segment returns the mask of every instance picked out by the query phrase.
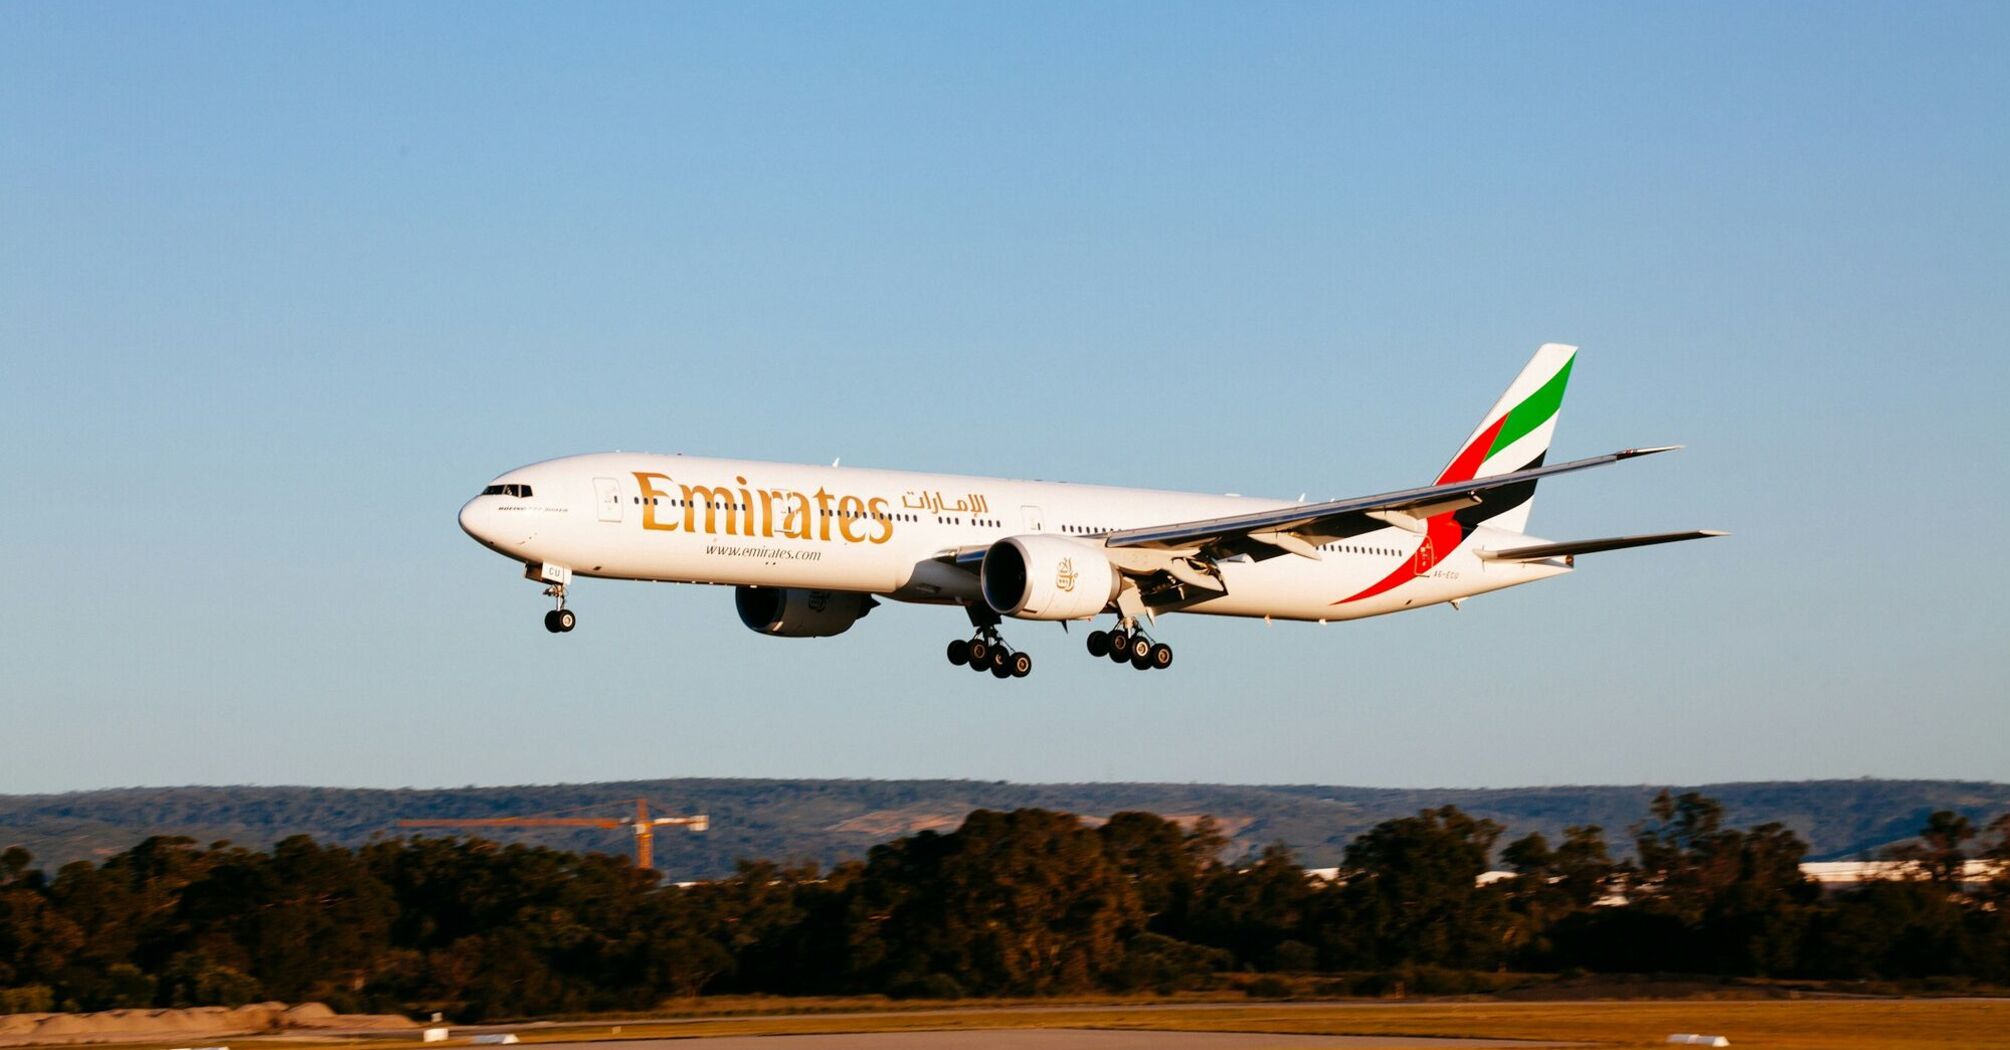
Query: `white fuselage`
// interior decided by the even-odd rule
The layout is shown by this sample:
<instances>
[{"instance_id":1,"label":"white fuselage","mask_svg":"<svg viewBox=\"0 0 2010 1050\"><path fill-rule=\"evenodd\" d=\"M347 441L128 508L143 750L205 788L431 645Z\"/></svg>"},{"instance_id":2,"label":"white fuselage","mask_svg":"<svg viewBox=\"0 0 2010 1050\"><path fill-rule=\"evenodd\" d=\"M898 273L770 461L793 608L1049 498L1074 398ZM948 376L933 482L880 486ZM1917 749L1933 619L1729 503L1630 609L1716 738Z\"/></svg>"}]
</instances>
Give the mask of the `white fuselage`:
<instances>
[{"instance_id":1,"label":"white fuselage","mask_svg":"<svg viewBox=\"0 0 2010 1050\"><path fill-rule=\"evenodd\" d=\"M642 580L864 592L906 601L981 603L976 574L941 559L945 552L981 548L1004 537L1037 534L1076 539L1089 549L1102 549L1101 533L1292 506L1290 501L1073 484L650 454L600 453L549 460L507 472L461 510L462 529L498 553L528 564L562 565L578 576ZM1500 589L1569 571L1564 563L1493 561L1477 557L1474 550L1531 543L1531 537L1482 527L1454 551L1418 557L1424 537L1394 526L1319 546L1319 560L1289 554L1258 561L1232 557L1219 565L1225 593L1180 607L1184 612L1324 621L1384 614ZM1348 601L1408 566L1424 568L1378 593Z\"/></svg>"}]
</instances>

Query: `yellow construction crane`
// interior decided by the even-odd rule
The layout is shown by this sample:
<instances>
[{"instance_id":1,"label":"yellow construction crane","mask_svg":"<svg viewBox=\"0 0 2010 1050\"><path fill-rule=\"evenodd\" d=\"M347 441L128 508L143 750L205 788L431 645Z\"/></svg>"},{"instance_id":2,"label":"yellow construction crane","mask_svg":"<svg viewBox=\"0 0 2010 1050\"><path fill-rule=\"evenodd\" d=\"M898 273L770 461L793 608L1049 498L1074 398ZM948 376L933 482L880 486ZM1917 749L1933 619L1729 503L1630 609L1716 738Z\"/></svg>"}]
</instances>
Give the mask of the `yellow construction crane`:
<instances>
[{"instance_id":1,"label":"yellow construction crane","mask_svg":"<svg viewBox=\"0 0 2010 1050\"><path fill-rule=\"evenodd\" d=\"M709 817L703 814L683 817L650 817L647 799L637 798L634 802L635 810L632 817L541 816L442 819L402 819L396 825L402 828L589 827L610 828L633 827L636 865L639 869L653 869L653 842L656 829L671 826L687 827L694 832L703 832L709 829Z\"/></svg>"}]
</instances>

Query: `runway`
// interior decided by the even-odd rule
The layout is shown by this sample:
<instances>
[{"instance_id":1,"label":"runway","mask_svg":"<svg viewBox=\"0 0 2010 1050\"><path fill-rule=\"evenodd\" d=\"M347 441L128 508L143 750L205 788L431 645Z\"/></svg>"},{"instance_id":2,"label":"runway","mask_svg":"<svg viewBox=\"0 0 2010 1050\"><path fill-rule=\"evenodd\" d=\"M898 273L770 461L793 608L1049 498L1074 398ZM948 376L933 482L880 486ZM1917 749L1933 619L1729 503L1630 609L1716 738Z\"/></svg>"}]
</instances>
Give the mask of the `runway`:
<instances>
[{"instance_id":1,"label":"runway","mask_svg":"<svg viewBox=\"0 0 2010 1050\"><path fill-rule=\"evenodd\" d=\"M1573 1044L1511 1040L1390 1036L1348 1036L1119 1030L1018 1028L1012 1029L805 1034L799 1035L718 1036L678 1039L568 1043L568 1050L848 1050L1428 1050L1471 1050L1475 1048L1535 1048L1565 1046Z\"/></svg>"}]
</instances>

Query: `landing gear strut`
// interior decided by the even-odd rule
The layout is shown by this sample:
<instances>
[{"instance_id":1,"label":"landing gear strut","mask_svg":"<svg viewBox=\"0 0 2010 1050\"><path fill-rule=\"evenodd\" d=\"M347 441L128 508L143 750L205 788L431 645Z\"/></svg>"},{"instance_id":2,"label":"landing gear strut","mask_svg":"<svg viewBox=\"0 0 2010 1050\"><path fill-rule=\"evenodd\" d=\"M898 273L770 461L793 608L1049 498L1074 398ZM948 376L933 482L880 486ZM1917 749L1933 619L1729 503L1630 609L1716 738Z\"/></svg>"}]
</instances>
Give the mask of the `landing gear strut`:
<instances>
[{"instance_id":1,"label":"landing gear strut","mask_svg":"<svg viewBox=\"0 0 2010 1050\"><path fill-rule=\"evenodd\" d=\"M974 605L968 610L976 632L970 640L953 640L947 646L947 657L952 665L967 666L978 672L989 671L999 679L1026 677L1032 669L1031 655L1011 649L997 629L999 618L987 609L980 612Z\"/></svg>"},{"instance_id":2,"label":"landing gear strut","mask_svg":"<svg viewBox=\"0 0 2010 1050\"><path fill-rule=\"evenodd\" d=\"M556 608L547 612L544 617L545 628L553 634L570 632L576 626L577 618L574 612L565 608L566 585L562 583L555 583L545 588L544 595L556 599Z\"/></svg>"},{"instance_id":3,"label":"landing gear strut","mask_svg":"<svg viewBox=\"0 0 2010 1050\"><path fill-rule=\"evenodd\" d=\"M555 599L555 608L545 614L544 623L546 630L554 634L570 632L576 625L577 615L566 607L567 586L572 575L570 567L539 562L528 562L524 568L524 577L533 582L545 584L543 595Z\"/></svg>"},{"instance_id":4,"label":"landing gear strut","mask_svg":"<svg viewBox=\"0 0 2010 1050\"><path fill-rule=\"evenodd\" d=\"M1125 619L1109 632L1093 631L1087 637L1088 652L1094 657L1107 657L1117 663L1129 663L1138 670L1164 669L1172 665L1173 651L1168 644L1151 641L1138 626L1135 620Z\"/></svg>"}]
</instances>

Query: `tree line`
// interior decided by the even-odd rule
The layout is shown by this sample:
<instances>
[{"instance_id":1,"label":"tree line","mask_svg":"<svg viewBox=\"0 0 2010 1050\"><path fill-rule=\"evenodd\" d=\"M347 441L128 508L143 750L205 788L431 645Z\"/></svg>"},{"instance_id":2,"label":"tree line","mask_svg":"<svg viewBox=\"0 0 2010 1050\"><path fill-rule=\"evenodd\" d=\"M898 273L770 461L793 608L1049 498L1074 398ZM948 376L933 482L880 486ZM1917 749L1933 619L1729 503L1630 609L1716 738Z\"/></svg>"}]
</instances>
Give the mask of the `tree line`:
<instances>
[{"instance_id":1,"label":"tree line","mask_svg":"<svg viewBox=\"0 0 2010 1050\"><path fill-rule=\"evenodd\" d=\"M1502 827L1447 806L1380 823L1351 842L1336 878L1314 879L1281 845L1235 863L1221 860L1225 839L1210 821L1182 825L1145 812L1120 812L1096 827L1053 810L974 811L955 832L922 832L875 847L865 859L832 867L744 860L729 878L679 887L613 856L458 838L397 838L352 849L294 836L265 851L158 836L96 864L76 861L48 876L17 846L0 853L0 1012L320 1000L344 1011L446 1011L456 1019L647 1009L670 997L715 993L882 994L942 997L1206 988L1228 971L1347 974L1328 987L1375 994L1400 973L1482 971L1653 973L2010 983L2010 813L1983 828L1952 812L1934 812L1916 841L1891 853L1905 864L1896 877L1827 896L1799 870L1808 847L1783 824L1726 827L1722 805L1699 794L1661 794L1618 860L1600 827L1570 827L1556 843L1534 833L1501 845ZM1962 885L1968 858L2000 862L1980 889ZM1497 862L1512 876L1480 884Z\"/></svg>"},{"instance_id":2,"label":"tree line","mask_svg":"<svg viewBox=\"0 0 2010 1050\"><path fill-rule=\"evenodd\" d=\"M871 845L907 828L880 829L903 819L1029 808L1100 814L1128 811L1235 815L1234 855L1282 840L1303 865L1322 868L1341 864L1347 844L1377 823L1449 804L1507 825L1519 834L1538 830L1557 840L1569 824L1598 824L1620 833L1643 815L1655 792L1635 785L1486 789L1392 789L1335 785L1049 784L940 780L773 780L684 778L655 781L398 790L257 786L194 786L109 789L38 796L0 795L0 849L19 843L51 872L74 860L100 861L152 834L185 834L205 844L220 839L266 851L291 834L356 848L374 841L403 818L477 818L577 810L616 814L638 795L669 812L711 814L711 832L659 836L656 856L680 879L716 879L732 874L740 857L815 860L827 867L862 856ZM1789 819L1817 859L1852 857L1914 833L1925 814L1948 808L1981 820L2010 808L2010 784L1972 781L1907 781L1864 779L1741 783L1673 788L1709 794L1745 824ZM507 840L581 851L620 851L621 835L602 829L512 830Z\"/></svg>"}]
</instances>

